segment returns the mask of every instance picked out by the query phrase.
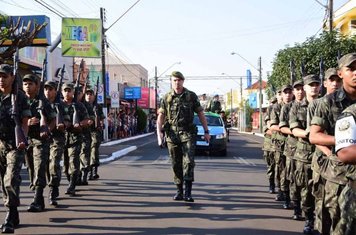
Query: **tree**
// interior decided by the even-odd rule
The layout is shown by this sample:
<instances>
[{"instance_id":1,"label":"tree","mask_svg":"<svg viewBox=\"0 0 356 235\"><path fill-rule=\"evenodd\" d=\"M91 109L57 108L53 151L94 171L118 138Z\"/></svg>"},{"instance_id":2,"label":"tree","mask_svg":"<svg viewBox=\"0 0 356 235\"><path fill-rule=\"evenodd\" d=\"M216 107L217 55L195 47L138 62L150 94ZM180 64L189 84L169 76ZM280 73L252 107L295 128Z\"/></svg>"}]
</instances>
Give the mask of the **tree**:
<instances>
[{"instance_id":1,"label":"tree","mask_svg":"<svg viewBox=\"0 0 356 235\"><path fill-rule=\"evenodd\" d=\"M145 112L139 107L137 107L137 131L139 132L143 132L145 129L147 125L147 116Z\"/></svg>"},{"instance_id":2,"label":"tree","mask_svg":"<svg viewBox=\"0 0 356 235\"><path fill-rule=\"evenodd\" d=\"M14 21L12 17L0 14L0 28L1 26L0 35L0 63L2 63L7 59L11 58L15 52L17 48L19 49L28 46L32 45L34 39L38 34L48 23L39 24L33 23L29 21L26 26L20 17ZM12 42L9 46L4 44L10 40Z\"/></svg>"},{"instance_id":3,"label":"tree","mask_svg":"<svg viewBox=\"0 0 356 235\"><path fill-rule=\"evenodd\" d=\"M338 31L328 32L325 31L318 36L320 37L311 37L301 44L297 43L292 47L287 46L286 48L278 51L273 62L273 70L268 81L268 92L269 96L272 96L272 87L278 88L285 84L290 84L290 61L293 60L296 68L296 80L302 80L300 69L304 64L305 74L319 74L319 62L322 57L326 69L332 67L337 67L337 59L339 54L341 56L348 53L356 51L356 36L342 36Z\"/></svg>"}]
</instances>

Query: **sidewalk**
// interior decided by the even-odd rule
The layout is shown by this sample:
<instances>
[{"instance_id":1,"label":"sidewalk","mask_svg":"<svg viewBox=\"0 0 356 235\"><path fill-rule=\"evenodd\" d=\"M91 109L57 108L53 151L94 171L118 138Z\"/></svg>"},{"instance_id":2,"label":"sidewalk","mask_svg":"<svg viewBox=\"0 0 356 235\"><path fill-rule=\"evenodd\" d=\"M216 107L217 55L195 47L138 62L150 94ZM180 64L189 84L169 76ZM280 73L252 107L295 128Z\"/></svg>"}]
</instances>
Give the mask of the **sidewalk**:
<instances>
[{"instance_id":1,"label":"sidewalk","mask_svg":"<svg viewBox=\"0 0 356 235\"><path fill-rule=\"evenodd\" d=\"M265 136L261 133L260 133L259 129L253 129L252 132L247 132L239 131L237 127L231 127L233 128L229 128L231 129L238 132L239 133L246 134L255 135L260 137L264 137Z\"/></svg>"},{"instance_id":2,"label":"sidewalk","mask_svg":"<svg viewBox=\"0 0 356 235\"><path fill-rule=\"evenodd\" d=\"M137 146L136 146L124 143L131 141L141 138L152 135L155 133L153 132L149 133L148 133L135 136L117 140L109 141L104 143L100 145L99 150L100 163L104 163L116 160L129 153L137 149Z\"/></svg>"}]
</instances>

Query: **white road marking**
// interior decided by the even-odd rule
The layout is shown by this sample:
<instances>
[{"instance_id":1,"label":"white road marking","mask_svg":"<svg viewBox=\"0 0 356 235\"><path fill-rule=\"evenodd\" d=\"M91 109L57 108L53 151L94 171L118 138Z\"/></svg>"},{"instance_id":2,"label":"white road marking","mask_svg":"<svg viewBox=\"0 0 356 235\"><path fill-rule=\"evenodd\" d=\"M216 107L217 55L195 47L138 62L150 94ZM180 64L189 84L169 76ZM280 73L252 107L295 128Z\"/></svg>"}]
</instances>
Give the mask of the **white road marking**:
<instances>
[{"instance_id":1,"label":"white road marking","mask_svg":"<svg viewBox=\"0 0 356 235\"><path fill-rule=\"evenodd\" d=\"M256 164L245 159L241 157L236 158L238 157L233 157L239 164L243 164L248 165L256 166Z\"/></svg>"},{"instance_id":2,"label":"white road marking","mask_svg":"<svg viewBox=\"0 0 356 235\"><path fill-rule=\"evenodd\" d=\"M166 164L170 162L170 160L169 155L160 155L156 160L151 163L152 164Z\"/></svg>"}]
</instances>

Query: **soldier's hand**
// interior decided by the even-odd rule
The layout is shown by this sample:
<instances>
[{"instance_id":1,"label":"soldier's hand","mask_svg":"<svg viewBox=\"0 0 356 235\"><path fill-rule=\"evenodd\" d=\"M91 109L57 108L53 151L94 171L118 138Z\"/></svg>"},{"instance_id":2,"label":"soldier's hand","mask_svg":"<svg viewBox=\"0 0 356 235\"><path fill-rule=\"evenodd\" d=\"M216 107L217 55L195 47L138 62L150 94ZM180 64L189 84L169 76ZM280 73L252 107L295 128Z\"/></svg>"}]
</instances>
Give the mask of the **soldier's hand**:
<instances>
[{"instance_id":1,"label":"soldier's hand","mask_svg":"<svg viewBox=\"0 0 356 235\"><path fill-rule=\"evenodd\" d=\"M65 129L65 125L63 123L59 123L56 127L58 131L59 131L63 132Z\"/></svg>"},{"instance_id":2,"label":"soldier's hand","mask_svg":"<svg viewBox=\"0 0 356 235\"><path fill-rule=\"evenodd\" d=\"M26 148L26 143L22 142L20 142L17 147L18 150L25 150Z\"/></svg>"},{"instance_id":3,"label":"soldier's hand","mask_svg":"<svg viewBox=\"0 0 356 235\"><path fill-rule=\"evenodd\" d=\"M29 119L28 120L28 125L30 126L31 125L35 125L39 123L40 121L37 117L33 117Z\"/></svg>"},{"instance_id":4,"label":"soldier's hand","mask_svg":"<svg viewBox=\"0 0 356 235\"><path fill-rule=\"evenodd\" d=\"M88 119L88 125L90 126L94 124L94 121L90 119L89 121Z\"/></svg>"},{"instance_id":5,"label":"soldier's hand","mask_svg":"<svg viewBox=\"0 0 356 235\"><path fill-rule=\"evenodd\" d=\"M205 141L209 143L211 138L210 134L206 133L204 135L204 139L207 140Z\"/></svg>"},{"instance_id":6,"label":"soldier's hand","mask_svg":"<svg viewBox=\"0 0 356 235\"><path fill-rule=\"evenodd\" d=\"M158 144L161 148L162 147L164 135L161 131L160 134L159 132L157 136Z\"/></svg>"}]
</instances>

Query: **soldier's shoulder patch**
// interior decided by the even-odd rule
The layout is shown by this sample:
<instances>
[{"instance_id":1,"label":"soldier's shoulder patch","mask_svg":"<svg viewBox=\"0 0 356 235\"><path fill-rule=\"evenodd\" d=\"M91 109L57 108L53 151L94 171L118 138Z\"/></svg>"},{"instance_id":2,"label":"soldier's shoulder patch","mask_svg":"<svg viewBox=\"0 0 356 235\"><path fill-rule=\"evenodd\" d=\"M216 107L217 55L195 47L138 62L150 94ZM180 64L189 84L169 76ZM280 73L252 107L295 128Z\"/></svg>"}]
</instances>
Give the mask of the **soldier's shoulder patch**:
<instances>
[{"instance_id":1,"label":"soldier's shoulder patch","mask_svg":"<svg viewBox=\"0 0 356 235\"><path fill-rule=\"evenodd\" d=\"M347 119L343 119L341 120L340 121L338 126L338 130L340 131L344 131L350 128L351 126L351 124L349 120Z\"/></svg>"}]
</instances>

